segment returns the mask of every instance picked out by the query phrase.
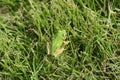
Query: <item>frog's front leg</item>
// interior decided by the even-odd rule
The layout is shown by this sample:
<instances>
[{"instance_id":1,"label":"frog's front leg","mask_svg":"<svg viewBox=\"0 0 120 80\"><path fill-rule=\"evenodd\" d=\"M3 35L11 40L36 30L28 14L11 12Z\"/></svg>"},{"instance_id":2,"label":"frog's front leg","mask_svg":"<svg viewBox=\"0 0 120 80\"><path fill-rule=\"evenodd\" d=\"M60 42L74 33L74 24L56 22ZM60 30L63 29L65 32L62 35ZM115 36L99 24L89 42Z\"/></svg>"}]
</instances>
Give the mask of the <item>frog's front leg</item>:
<instances>
[{"instance_id":1,"label":"frog's front leg","mask_svg":"<svg viewBox=\"0 0 120 80\"><path fill-rule=\"evenodd\" d=\"M62 45L64 46L68 45L70 41L63 41L64 44Z\"/></svg>"}]
</instances>

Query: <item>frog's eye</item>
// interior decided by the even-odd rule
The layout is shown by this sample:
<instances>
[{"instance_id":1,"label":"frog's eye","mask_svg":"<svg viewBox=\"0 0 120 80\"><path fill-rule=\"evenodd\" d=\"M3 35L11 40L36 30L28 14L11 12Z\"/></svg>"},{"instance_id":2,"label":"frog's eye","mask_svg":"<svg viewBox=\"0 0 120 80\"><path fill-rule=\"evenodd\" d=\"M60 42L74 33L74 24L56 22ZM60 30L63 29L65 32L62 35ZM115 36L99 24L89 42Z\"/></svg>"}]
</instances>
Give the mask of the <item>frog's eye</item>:
<instances>
[{"instance_id":1,"label":"frog's eye","mask_svg":"<svg viewBox=\"0 0 120 80\"><path fill-rule=\"evenodd\" d=\"M66 33L64 33L64 38L66 35Z\"/></svg>"}]
</instances>

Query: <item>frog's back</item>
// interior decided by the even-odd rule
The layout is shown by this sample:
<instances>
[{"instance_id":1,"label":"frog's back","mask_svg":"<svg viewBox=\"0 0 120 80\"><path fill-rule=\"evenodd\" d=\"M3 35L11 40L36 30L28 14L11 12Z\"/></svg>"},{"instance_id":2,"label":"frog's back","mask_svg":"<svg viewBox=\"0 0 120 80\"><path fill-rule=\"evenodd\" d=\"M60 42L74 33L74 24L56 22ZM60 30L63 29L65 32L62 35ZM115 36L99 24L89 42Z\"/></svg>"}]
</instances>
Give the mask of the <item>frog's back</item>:
<instances>
[{"instance_id":1,"label":"frog's back","mask_svg":"<svg viewBox=\"0 0 120 80\"><path fill-rule=\"evenodd\" d=\"M64 30L60 31L59 30L56 36L52 42L52 55L56 50L56 49L61 47L64 40L64 35L65 37L66 31Z\"/></svg>"}]
</instances>

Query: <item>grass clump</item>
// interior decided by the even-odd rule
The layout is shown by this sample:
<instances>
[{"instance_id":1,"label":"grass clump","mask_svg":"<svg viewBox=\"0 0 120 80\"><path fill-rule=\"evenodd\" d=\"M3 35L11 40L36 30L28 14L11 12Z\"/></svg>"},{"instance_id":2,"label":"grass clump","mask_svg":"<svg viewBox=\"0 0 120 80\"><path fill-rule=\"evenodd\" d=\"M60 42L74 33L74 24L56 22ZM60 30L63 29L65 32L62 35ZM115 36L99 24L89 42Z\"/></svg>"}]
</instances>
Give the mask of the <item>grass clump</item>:
<instances>
[{"instance_id":1,"label":"grass clump","mask_svg":"<svg viewBox=\"0 0 120 80\"><path fill-rule=\"evenodd\" d=\"M0 42L0 79L5 80L28 80L32 79L33 80L48 79L52 80L57 79L64 80L62 79L75 80L79 80L84 79L86 80L91 79L89 80L119 79L120 77L120 54L119 56L120 50L120 30L119 25L120 27L119 15L120 11L119 0L62 0L32 0L25 1L19 0L5 0L7 1L2 0L0 3ZM68 46L66 46L66 50L57 58L53 57L54 56L47 55L47 48L46 50L47 43L52 41L54 37L58 30L66 30L67 34L67 38L70 42Z\"/></svg>"}]
</instances>

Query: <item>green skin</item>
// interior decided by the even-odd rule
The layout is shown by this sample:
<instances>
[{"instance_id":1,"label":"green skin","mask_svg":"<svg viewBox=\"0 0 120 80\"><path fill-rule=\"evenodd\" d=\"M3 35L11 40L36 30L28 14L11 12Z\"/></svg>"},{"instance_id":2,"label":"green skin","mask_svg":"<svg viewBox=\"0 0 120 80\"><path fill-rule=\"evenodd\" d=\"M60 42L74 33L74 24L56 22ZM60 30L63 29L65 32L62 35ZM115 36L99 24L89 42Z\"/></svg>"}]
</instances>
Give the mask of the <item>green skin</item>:
<instances>
[{"instance_id":1,"label":"green skin","mask_svg":"<svg viewBox=\"0 0 120 80\"><path fill-rule=\"evenodd\" d=\"M56 51L56 50L61 48L65 39L66 31L64 30L59 30L56 36L52 42L52 53L53 55Z\"/></svg>"}]
</instances>

